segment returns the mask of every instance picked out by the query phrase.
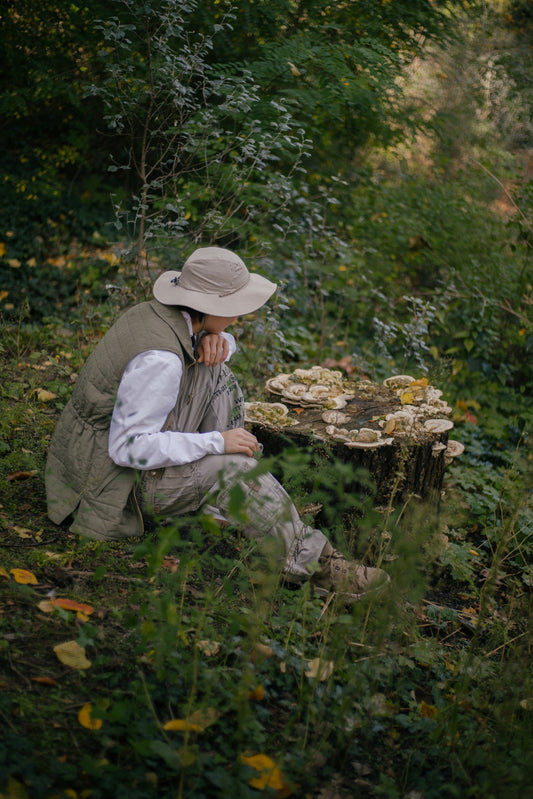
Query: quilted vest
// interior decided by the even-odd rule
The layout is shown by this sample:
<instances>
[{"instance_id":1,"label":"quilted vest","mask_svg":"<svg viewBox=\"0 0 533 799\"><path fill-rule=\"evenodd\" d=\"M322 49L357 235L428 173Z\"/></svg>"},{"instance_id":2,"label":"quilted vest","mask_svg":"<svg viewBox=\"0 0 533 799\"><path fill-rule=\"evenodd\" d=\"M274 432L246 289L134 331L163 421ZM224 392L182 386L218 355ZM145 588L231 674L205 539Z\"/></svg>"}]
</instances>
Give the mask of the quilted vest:
<instances>
[{"instance_id":1,"label":"quilted vest","mask_svg":"<svg viewBox=\"0 0 533 799\"><path fill-rule=\"evenodd\" d=\"M108 456L108 441L109 427L119 382L129 361L139 353L154 349L170 351L178 355L184 367L195 361L188 328L180 310L153 300L138 305L125 312L102 338L84 365L76 382L71 398L62 412L49 448L45 474L48 515L57 525L71 515L75 516L70 531L93 539L112 540L140 536L143 532L143 521L135 491L137 480L137 470L118 466Z\"/></svg>"}]
</instances>

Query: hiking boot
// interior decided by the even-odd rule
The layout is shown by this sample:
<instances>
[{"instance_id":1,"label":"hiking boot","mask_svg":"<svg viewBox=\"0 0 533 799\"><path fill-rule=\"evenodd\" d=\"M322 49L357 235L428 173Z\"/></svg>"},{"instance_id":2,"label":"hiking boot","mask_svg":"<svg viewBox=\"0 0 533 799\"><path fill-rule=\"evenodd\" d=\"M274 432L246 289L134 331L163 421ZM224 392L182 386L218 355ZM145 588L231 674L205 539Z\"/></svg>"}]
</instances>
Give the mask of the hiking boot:
<instances>
[{"instance_id":1,"label":"hiking boot","mask_svg":"<svg viewBox=\"0 0 533 799\"><path fill-rule=\"evenodd\" d=\"M340 599L348 603L354 603L366 596L381 590L391 581L388 574L381 569L370 567L348 560L328 543L324 547L319 560L318 568L312 575L310 579L316 593L320 596L327 596L333 593L338 594Z\"/></svg>"}]
</instances>

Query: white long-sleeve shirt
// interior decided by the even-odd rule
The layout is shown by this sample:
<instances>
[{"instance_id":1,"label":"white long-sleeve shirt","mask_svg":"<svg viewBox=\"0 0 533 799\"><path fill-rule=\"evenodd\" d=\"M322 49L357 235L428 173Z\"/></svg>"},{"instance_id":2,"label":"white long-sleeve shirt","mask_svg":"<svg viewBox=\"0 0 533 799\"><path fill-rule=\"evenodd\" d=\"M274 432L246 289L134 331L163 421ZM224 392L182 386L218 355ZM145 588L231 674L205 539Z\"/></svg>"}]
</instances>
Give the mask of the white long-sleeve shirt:
<instances>
[{"instance_id":1,"label":"white long-sleeve shirt","mask_svg":"<svg viewBox=\"0 0 533 799\"><path fill-rule=\"evenodd\" d=\"M117 465L145 470L189 463L209 454L224 454L224 439L219 431L203 433L187 433L162 430L168 416L176 404L183 372L181 359L172 352L160 350L149 350L134 357L128 364L122 376L118 389L110 426L108 449L110 457ZM230 345L227 361L236 350L235 338L229 333L222 333ZM192 334L190 318L184 313L185 318Z\"/></svg>"}]
</instances>

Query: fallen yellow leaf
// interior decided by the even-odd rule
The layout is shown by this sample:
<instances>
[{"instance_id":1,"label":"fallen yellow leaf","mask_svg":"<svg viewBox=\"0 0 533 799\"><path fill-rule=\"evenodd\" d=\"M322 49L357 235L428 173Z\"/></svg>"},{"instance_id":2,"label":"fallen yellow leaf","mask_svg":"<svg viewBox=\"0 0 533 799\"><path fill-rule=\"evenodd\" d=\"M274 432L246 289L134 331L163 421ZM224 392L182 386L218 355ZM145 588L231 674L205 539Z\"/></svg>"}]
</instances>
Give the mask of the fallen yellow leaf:
<instances>
[{"instance_id":1,"label":"fallen yellow leaf","mask_svg":"<svg viewBox=\"0 0 533 799\"><path fill-rule=\"evenodd\" d=\"M76 641L68 641L57 645L53 648L56 655L61 662L71 668L84 670L90 668L92 664L87 658L85 653L85 649L79 645Z\"/></svg>"},{"instance_id":2,"label":"fallen yellow leaf","mask_svg":"<svg viewBox=\"0 0 533 799\"><path fill-rule=\"evenodd\" d=\"M267 787L276 791L276 795L280 797L290 795L291 792L282 772L276 765L274 761L268 756L263 754L255 754L257 755L247 756L241 755L241 761L252 768L260 775L249 780L249 785L259 790L265 790Z\"/></svg>"},{"instance_id":3,"label":"fallen yellow leaf","mask_svg":"<svg viewBox=\"0 0 533 799\"><path fill-rule=\"evenodd\" d=\"M196 645L206 656L210 657L216 655L220 650L220 643L216 641L201 640L196 643Z\"/></svg>"},{"instance_id":4,"label":"fallen yellow leaf","mask_svg":"<svg viewBox=\"0 0 533 799\"><path fill-rule=\"evenodd\" d=\"M198 724L192 723L186 719L172 719L166 723L163 727L164 730L171 731L183 731L202 732L204 728Z\"/></svg>"},{"instance_id":5,"label":"fallen yellow leaf","mask_svg":"<svg viewBox=\"0 0 533 799\"><path fill-rule=\"evenodd\" d=\"M13 576L15 581L20 584L38 584L38 580L32 572L21 569L15 568L10 570L10 572Z\"/></svg>"},{"instance_id":6,"label":"fallen yellow leaf","mask_svg":"<svg viewBox=\"0 0 533 799\"><path fill-rule=\"evenodd\" d=\"M91 703L86 703L80 710L78 714L78 719L80 724L85 728L93 730L97 730L101 728L103 723L102 719L96 718L92 718L92 712L93 708Z\"/></svg>"},{"instance_id":7,"label":"fallen yellow leaf","mask_svg":"<svg viewBox=\"0 0 533 799\"><path fill-rule=\"evenodd\" d=\"M270 646L257 642L254 645L254 649L253 654L260 657L262 659L267 659L274 655L274 650Z\"/></svg>"},{"instance_id":8,"label":"fallen yellow leaf","mask_svg":"<svg viewBox=\"0 0 533 799\"><path fill-rule=\"evenodd\" d=\"M436 707L427 703L422 699L420 706L420 715L425 718L436 719L438 712Z\"/></svg>"},{"instance_id":9,"label":"fallen yellow leaf","mask_svg":"<svg viewBox=\"0 0 533 799\"><path fill-rule=\"evenodd\" d=\"M57 395L45 389L40 388L34 390L38 400L42 402L47 402L56 399Z\"/></svg>"},{"instance_id":10,"label":"fallen yellow leaf","mask_svg":"<svg viewBox=\"0 0 533 799\"><path fill-rule=\"evenodd\" d=\"M208 708L205 710L198 710L191 714L186 719L173 719L167 722L163 728L170 731L182 731L203 732L209 726L216 722L219 716L218 712L213 708Z\"/></svg>"},{"instance_id":11,"label":"fallen yellow leaf","mask_svg":"<svg viewBox=\"0 0 533 799\"><path fill-rule=\"evenodd\" d=\"M331 661L326 661L319 658L315 658L309 662L308 669L304 674L309 678L317 678L321 681L327 680L333 672L334 668L334 663Z\"/></svg>"},{"instance_id":12,"label":"fallen yellow leaf","mask_svg":"<svg viewBox=\"0 0 533 799\"><path fill-rule=\"evenodd\" d=\"M32 532L30 529L18 526L19 525L13 525L13 531L17 533L17 534L20 538L27 539L32 537Z\"/></svg>"},{"instance_id":13,"label":"fallen yellow leaf","mask_svg":"<svg viewBox=\"0 0 533 799\"><path fill-rule=\"evenodd\" d=\"M50 600L41 600L38 604L37 606L39 610L44 613L50 613L54 611L54 606Z\"/></svg>"}]
</instances>

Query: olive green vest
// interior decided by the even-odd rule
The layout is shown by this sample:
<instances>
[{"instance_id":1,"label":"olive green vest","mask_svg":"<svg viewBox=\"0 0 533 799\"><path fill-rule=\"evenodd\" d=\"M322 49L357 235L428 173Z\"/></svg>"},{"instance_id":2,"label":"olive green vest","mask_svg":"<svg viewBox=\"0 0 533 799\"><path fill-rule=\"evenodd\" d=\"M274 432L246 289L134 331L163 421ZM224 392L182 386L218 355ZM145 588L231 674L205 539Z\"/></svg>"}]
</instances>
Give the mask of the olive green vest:
<instances>
[{"instance_id":1,"label":"olive green vest","mask_svg":"<svg viewBox=\"0 0 533 799\"><path fill-rule=\"evenodd\" d=\"M184 367L195 361L187 325L180 310L153 300L138 305L125 312L109 330L87 360L76 382L72 396L62 412L48 452L45 479L49 517L58 525L73 513L74 517L70 530L93 539L108 540L140 536L143 531L143 521L135 491L137 473L135 469L117 466L108 455L109 428L119 382L129 361L139 353L154 349L170 351L179 356Z\"/></svg>"}]
</instances>

